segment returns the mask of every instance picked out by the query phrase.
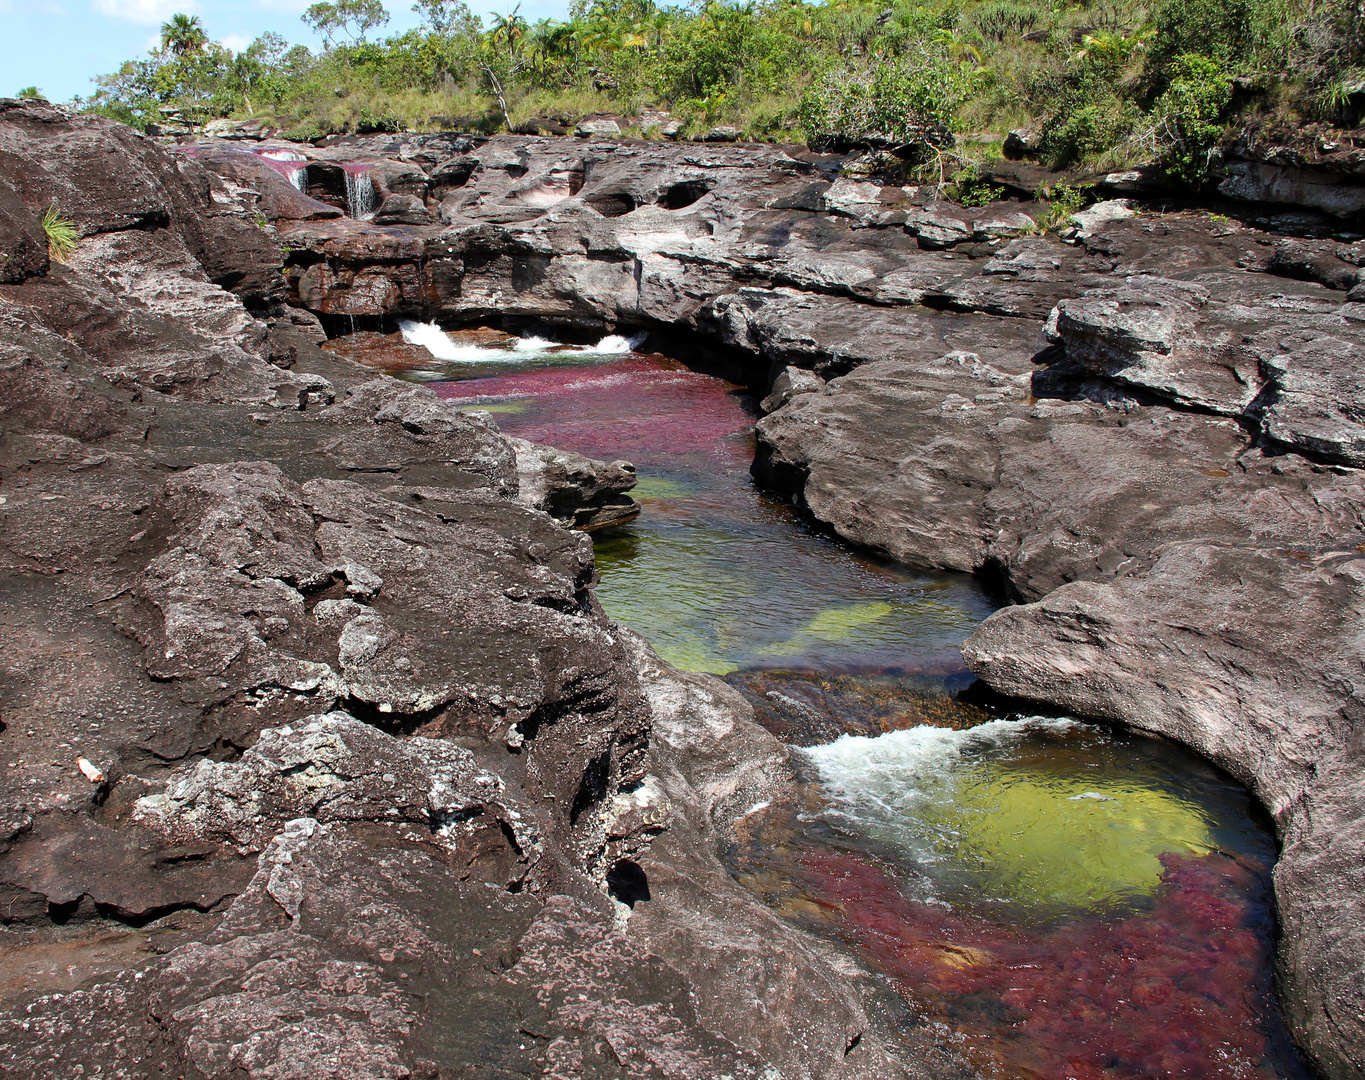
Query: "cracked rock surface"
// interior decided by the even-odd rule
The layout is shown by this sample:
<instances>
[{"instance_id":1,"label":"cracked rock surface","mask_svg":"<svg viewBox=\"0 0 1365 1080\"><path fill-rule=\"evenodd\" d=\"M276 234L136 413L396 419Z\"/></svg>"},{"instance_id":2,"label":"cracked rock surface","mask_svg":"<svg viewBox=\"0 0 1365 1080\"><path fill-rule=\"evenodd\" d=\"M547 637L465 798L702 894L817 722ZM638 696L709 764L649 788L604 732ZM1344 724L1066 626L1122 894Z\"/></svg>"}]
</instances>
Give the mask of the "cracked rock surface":
<instances>
[{"instance_id":1,"label":"cracked rock surface","mask_svg":"<svg viewBox=\"0 0 1365 1080\"><path fill-rule=\"evenodd\" d=\"M787 783L786 753L733 691L663 666L644 643L605 617L594 597L591 543L569 524L632 512L633 469L504 438L492 422L323 351L319 318L291 300L276 234L253 215L322 231L342 220L334 205L299 193L257 203L270 178L246 166L219 174L108 121L25 102L0 105L0 523L0 1074L17 1077L232 1078L676 1077L903 1078L971 1075L954 1052L898 1031L899 1006L847 961L781 921L727 876L717 855L737 803ZM375 295L405 295L399 261L424 243L396 225L367 239ZM426 171L397 161L378 175L392 218L411 221L428 193ZM36 216L55 199L77 221L83 240L66 265L45 258ZM648 873L652 899L633 910L610 894L609 874L624 863ZM455 190L462 165L437 173Z\"/></svg>"}]
</instances>

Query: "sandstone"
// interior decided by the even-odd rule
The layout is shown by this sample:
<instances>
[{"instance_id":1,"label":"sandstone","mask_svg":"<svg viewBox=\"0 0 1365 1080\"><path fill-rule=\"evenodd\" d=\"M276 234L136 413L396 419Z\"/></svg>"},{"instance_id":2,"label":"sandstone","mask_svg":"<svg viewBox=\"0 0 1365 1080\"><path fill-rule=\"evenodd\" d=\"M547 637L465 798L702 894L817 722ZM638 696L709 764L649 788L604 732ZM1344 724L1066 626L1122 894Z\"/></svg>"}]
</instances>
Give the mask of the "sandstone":
<instances>
[{"instance_id":1,"label":"sandstone","mask_svg":"<svg viewBox=\"0 0 1365 1080\"><path fill-rule=\"evenodd\" d=\"M1040 236L1017 202L970 209L846 175L804 151L716 142L626 143L444 133L347 139L325 148L203 139L175 155L103 119L7 102L0 114L1 202L0 335L0 531L3 733L15 764L0 779L0 899L7 945L27 948L66 924L164 943L115 968L80 967L82 990L26 997L0 1017L15 1075L369 1076L654 1074L672 1077L970 1077L973 1068L840 948L778 917L720 863L737 815L791 787L791 763L742 694L710 677L676 672L600 610L586 529L629 519L634 468L503 437L491 420L317 347L332 334L399 317L529 320L599 332L649 328L764 392L754 475L849 541L901 561L980 574L1012 602L977 629L963 656L995 690L1182 741L1248 784L1273 817L1284 851L1275 875L1282 999L1295 1036L1330 1080L1360 1074L1360 952L1360 554L1365 528L1355 247L1099 203L1068 245ZM1349 184L1236 168L1234 190L1339 209ZM48 262L34 216L55 200L76 219L83 241L67 266ZM374 221L343 217L348 173L369 180L379 200Z\"/></svg>"}]
</instances>

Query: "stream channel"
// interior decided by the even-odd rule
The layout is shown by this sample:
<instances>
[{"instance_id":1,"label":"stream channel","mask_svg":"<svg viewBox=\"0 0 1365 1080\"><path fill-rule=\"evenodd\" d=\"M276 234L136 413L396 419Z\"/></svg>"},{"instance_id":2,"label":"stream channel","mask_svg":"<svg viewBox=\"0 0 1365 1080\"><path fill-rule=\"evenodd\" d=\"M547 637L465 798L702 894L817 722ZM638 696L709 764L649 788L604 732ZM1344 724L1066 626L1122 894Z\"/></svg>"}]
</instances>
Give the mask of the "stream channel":
<instances>
[{"instance_id":1,"label":"stream channel","mask_svg":"<svg viewBox=\"0 0 1365 1080\"><path fill-rule=\"evenodd\" d=\"M811 528L785 504L759 494L749 477L756 407L744 389L661 357L637 354L623 337L572 348L533 338L446 334L433 325L407 323L402 334L351 352L468 409L486 409L507 433L638 467L641 516L629 525L594 536L601 603L610 616L643 634L661 656L682 669L717 673L746 695L763 725L794 746L802 781L790 799L750 809L725 860L733 874L783 915L850 948L900 994L916 1024L932 1025L986 1076L1045 1080L1155 1077L1310 1078L1284 1028L1274 999L1271 870L1278 851L1266 820L1243 787L1176 745L1062 717L1002 717L958 699L970 682L958 646L996 605L971 577L919 571L869 558Z\"/></svg>"}]
</instances>

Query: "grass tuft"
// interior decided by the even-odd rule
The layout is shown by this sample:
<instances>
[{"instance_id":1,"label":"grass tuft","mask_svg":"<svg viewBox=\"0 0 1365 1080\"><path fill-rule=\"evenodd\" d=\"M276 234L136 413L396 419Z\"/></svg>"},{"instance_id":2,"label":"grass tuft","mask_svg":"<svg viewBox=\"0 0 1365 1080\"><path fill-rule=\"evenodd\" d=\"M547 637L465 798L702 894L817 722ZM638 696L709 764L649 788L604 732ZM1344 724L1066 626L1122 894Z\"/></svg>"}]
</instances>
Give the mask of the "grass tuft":
<instances>
[{"instance_id":1,"label":"grass tuft","mask_svg":"<svg viewBox=\"0 0 1365 1080\"><path fill-rule=\"evenodd\" d=\"M42 213L41 224L48 241L49 258L55 261L65 263L67 259L76 249L79 238L79 232L75 224L61 215L60 207L53 203Z\"/></svg>"}]
</instances>

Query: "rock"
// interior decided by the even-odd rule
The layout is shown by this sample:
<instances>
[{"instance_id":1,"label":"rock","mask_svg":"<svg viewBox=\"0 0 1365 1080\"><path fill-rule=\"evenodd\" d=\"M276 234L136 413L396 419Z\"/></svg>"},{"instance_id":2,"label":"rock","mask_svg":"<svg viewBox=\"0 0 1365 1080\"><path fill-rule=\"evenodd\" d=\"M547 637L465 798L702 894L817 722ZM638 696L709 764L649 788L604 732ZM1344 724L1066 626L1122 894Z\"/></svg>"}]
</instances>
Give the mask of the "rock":
<instances>
[{"instance_id":1,"label":"rock","mask_svg":"<svg viewBox=\"0 0 1365 1080\"><path fill-rule=\"evenodd\" d=\"M825 385L824 381L812 372L787 365L774 380L767 396L760 403L760 409L765 413L771 413L784 406L795 397L801 394L819 393Z\"/></svg>"},{"instance_id":2,"label":"rock","mask_svg":"<svg viewBox=\"0 0 1365 1080\"><path fill-rule=\"evenodd\" d=\"M1277 242L1267 268L1270 273L1301 280L1315 281L1332 289L1349 290L1356 286L1359 275L1359 264L1339 257L1340 245L1325 241L1284 239Z\"/></svg>"},{"instance_id":3,"label":"rock","mask_svg":"<svg viewBox=\"0 0 1365 1080\"><path fill-rule=\"evenodd\" d=\"M1022 160L1035 156L1038 152L1040 143L1038 134L1032 129L1019 128L1009 131L1004 141L1002 151L1005 157L1010 160Z\"/></svg>"},{"instance_id":4,"label":"rock","mask_svg":"<svg viewBox=\"0 0 1365 1080\"><path fill-rule=\"evenodd\" d=\"M1337 217L1349 217L1365 209L1365 187L1351 177L1340 174L1265 162L1232 160L1225 163L1226 177L1219 184L1219 192L1227 197L1250 202L1289 204L1320 210Z\"/></svg>"},{"instance_id":5,"label":"rock","mask_svg":"<svg viewBox=\"0 0 1365 1080\"><path fill-rule=\"evenodd\" d=\"M917 236L921 247L930 250L947 248L971 239L975 230L972 224L946 212L927 210L908 212L905 224L906 232Z\"/></svg>"},{"instance_id":6,"label":"rock","mask_svg":"<svg viewBox=\"0 0 1365 1080\"><path fill-rule=\"evenodd\" d=\"M619 124L614 119L600 118L586 119L579 121L575 128L574 135L583 138L597 138L619 136L621 131Z\"/></svg>"},{"instance_id":7,"label":"rock","mask_svg":"<svg viewBox=\"0 0 1365 1080\"><path fill-rule=\"evenodd\" d=\"M49 267L48 243L38 216L31 212L17 196L7 190L0 190L0 284L16 284L28 278L46 273Z\"/></svg>"},{"instance_id":8,"label":"rock","mask_svg":"<svg viewBox=\"0 0 1365 1080\"><path fill-rule=\"evenodd\" d=\"M373 223L377 225L432 225L435 219L418 197L411 195L393 194L387 196L372 218Z\"/></svg>"},{"instance_id":9,"label":"rock","mask_svg":"<svg viewBox=\"0 0 1365 1080\"><path fill-rule=\"evenodd\" d=\"M637 483L634 465L623 461L609 463L519 439L509 439L516 453L520 502L585 531L628 522L639 514L639 505L624 494Z\"/></svg>"},{"instance_id":10,"label":"rock","mask_svg":"<svg viewBox=\"0 0 1365 1080\"><path fill-rule=\"evenodd\" d=\"M974 238L980 240L1012 239L1021 235L1037 232L1039 228L1036 219L1023 212L1001 212L990 215L984 215L974 222Z\"/></svg>"},{"instance_id":11,"label":"rock","mask_svg":"<svg viewBox=\"0 0 1365 1080\"><path fill-rule=\"evenodd\" d=\"M251 303L269 303L281 296L278 249L248 218L245 209L225 196L222 202L214 197L216 183L211 174L188 162L182 169L170 155L123 126L92 115L70 116L42 102L14 102L0 111L0 152L6 157L5 176L17 197L32 209L57 204L85 236L170 224L211 281L233 290Z\"/></svg>"},{"instance_id":12,"label":"rock","mask_svg":"<svg viewBox=\"0 0 1365 1080\"><path fill-rule=\"evenodd\" d=\"M742 132L739 128L728 125L721 125L710 128L696 140L711 143L726 143L739 141L742 137Z\"/></svg>"},{"instance_id":13,"label":"rock","mask_svg":"<svg viewBox=\"0 0 1365 1080\"><path fill-rule=\"evenodd\" d=\"M1125 198L1098 202L1072 215L1069 226L1061 232L1063 236L1069 238L1090 236L1101 227L1112 222L1121 221L1133 217L1136 213Z\"/></svg>"}]
</instances>

